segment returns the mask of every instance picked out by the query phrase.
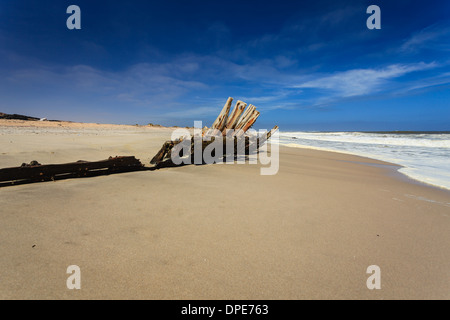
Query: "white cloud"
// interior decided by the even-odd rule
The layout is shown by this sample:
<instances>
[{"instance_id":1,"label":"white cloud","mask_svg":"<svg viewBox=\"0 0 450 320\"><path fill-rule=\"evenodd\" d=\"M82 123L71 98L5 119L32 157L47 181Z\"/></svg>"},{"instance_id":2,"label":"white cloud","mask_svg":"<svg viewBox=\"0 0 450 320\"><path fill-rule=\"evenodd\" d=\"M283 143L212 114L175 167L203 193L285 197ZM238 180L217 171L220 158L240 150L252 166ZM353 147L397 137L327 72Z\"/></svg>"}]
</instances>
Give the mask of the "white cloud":
<instances>
[{"instance_id":1,"label":"white cloud","mask_svg":"<svg viewBox=\"0 0 450 320\"><path fill-rule=\"evenodd\" d=\"M79 65L64 67L41 65L32 67L20 68L8 72L6 77L0 80L4 85L11 85L23 88L41 88L43 92L48 90L56 93L60 90L68 90L73 93L86 94L96 93L100 96L127 102L131 102L137 105L149 105L162 104L165 100L169 102L192 90L204 90L209 87L204 82L193 80L185 80L185 75L195 73L199 67L195 63L176 62L169 64L136 64L125 70L115 72L102 70L85 65Z\"/></svg>"},{"instance_id":2,"label":"white cloud","mask_svg":"<svg viewBox=\"0 0 450 320\"><path fill-rule=\"evenodd\" d=\"M418 81L416 81L412 82L401 91L401 93L414 91L417 90L446 85L450 85L450 72L446 72L446 73L431 77L423 78Z\"/></svg>"},{"instance_id":3,"label":"white cloud","mask_svg":"<svg viewBox=\"0 0 450 320\"><path fill-rule=\"evenodd\" d=\"M293 86L295 88L309 88L324 89L332 91L336 96L347 97L357 96L370 94L378 91L391 80L412 72L429 69L437 67L437 63L422 63L410 64L396 64L380 69L355 69L328 75L324 75L312 80Z\"/></svg>"},{"instance_id":4,"label":"white cloud","mask_svg":"<svg viewBox=\"0 0 450 320\"><path fill-rule=\"evenodd\" d=\"M450 51L450 21L441 21L429 26L414 34L407 40L403 44L400 49L400 51L409 52L413 52L423 48Z\"/></svg>"}]
</instances>

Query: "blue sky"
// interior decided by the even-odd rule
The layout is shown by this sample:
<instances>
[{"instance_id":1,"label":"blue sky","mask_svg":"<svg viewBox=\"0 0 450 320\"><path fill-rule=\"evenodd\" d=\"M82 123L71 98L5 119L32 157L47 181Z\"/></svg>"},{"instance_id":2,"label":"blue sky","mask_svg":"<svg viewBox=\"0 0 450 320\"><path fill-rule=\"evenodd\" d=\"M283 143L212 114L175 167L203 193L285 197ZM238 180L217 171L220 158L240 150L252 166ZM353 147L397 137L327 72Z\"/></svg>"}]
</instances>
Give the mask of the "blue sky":
<instances>
[{"instance_id":1,"label":"blue sky","mask_svg":"<svg viewBox=\"0 0 450 320\"><path fill-rule=\"evenodd\" d=\"M330 1L326 0L306 1L281 0L273 1L195 1L94 1L74 0L12 1L0 0L0 112L25 114L39 117L88 122L138 124L156 123L167 125L192 126L194 120L202 120L206 126L211 124L229 96L257 105L262 114L257 123L257 128L269 128L277 124L284 130L358 130L450 130L450 1L379 1ZM81 30L67 30L67 7L73 3L81 8ZM381 8L381 30L368 30L366 8L373 3Z\"/></svg>"}]
</instances>

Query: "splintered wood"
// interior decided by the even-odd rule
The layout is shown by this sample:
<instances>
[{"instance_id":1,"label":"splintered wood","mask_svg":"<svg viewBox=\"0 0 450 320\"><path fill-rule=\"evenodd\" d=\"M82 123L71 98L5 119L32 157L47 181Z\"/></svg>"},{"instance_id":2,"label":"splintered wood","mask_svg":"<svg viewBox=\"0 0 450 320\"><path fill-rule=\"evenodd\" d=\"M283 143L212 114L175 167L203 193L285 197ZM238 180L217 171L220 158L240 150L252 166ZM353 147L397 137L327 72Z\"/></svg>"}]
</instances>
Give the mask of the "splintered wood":
<instances>
[{"instance_id":1,"label":"splintered wood","mask_svg":"<svg viewBox=\"0 0 450 320\"><path fill-rule=\"evenodd\" d=\"M231 110L233 98L229 97L222 110L210 128L204 127L201 132L202 144L201 142L202 150L215 141L218 137L222 138L224 147L231 138L235 147L233 150L235 156L238 152L240 148L237 148L239 139L245 139L244 146L246 154L251 150L258 150L278 129L277 125L270 131L262 135L252 134L248 131L254 124L260 115L255 106L247 104L239 100ZM157 165L163 161L171 159L172 150L177 145L185 141L186 137L181 137L176 140L166 141L158 152L149 163ZM191 147L190 149L191 157L194 153L196 135L190 138Z\"/></svg>"}]
</instances>

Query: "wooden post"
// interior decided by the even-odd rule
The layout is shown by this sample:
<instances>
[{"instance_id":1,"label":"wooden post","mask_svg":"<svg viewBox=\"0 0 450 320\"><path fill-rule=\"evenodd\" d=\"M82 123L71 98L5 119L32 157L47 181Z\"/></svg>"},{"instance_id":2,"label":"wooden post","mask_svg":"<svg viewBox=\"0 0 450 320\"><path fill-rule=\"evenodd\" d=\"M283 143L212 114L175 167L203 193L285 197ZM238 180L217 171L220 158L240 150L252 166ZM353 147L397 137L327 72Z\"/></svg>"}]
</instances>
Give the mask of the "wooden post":
<instances>
[{"instance_id":1,"label":"wooden post","mask_svg":"<svg viewBox=\"0 0 450 320\"><path fill-rule=\"evenodd\" d=\"M233 99L233 98L229 97L227 101L219 115L212 125L210 130L206 130L203 135L215 135L218 133L222 132L227 123L229 111L230 111Z\"/></svg>"},{"instance_id":2,"label":"wooden post","mask_svg":"<svg viewBox=\"0 0 450 320\"><path fill-rule=\"evenodd\" d=\"M210 128L222 130L220 128L223 124L223 126L226 124L228 115L232 104L233 98L229 97L222 110L217 118L213 123Z\"/></svg>"},{"instance_id":3,"label":"wooden post","mask_svg":"<svg viewBox=\"0 0 450 320\"><path fill-rule=\"evenodd\" d=\"M244 110L247 105L243 102L242 101L238 101L236 104L236 105L229 117L225 128L228 129L234 129L240 117Z\"/></svg>"}]
</instances>

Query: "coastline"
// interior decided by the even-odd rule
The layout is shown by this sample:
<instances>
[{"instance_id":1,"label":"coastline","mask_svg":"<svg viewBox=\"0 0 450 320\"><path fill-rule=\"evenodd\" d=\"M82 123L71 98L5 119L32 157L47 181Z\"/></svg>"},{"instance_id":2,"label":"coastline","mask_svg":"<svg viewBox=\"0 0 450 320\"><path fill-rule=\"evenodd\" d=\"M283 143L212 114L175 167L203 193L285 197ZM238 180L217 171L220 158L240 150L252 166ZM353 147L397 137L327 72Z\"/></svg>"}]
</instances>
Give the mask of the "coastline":
<instances>
[{"instance_id":1,"label":"coastline","mask_svg":"<svg viewBox=\"0 0 450 320\"><path fill-rule=\"evenodd\" d=\"M399 172L416 181L445 190L450 190L450 169L447 159L447 155L450 151L450 133L446 131L426 131L370 132L286 132L280 133L280 141L284 145L300 148L304 147L333 152L338 152L376 159L400 165Z\"/></svg>"},{"instance_id":2,"label":"coastline","mask_svg":"<svg viewBox=\"0 0 450 320\"><path fill-rule=\"evenodd\" d=\"M333 153L344 154L362 158L374 160L382 162L387 166L391 166L394 171L392 173L397 179L401 179L407 183L411 183L431 188L450 192L450 189L436 184L429 183L418 178L413 177L404 172L399 171L406 167L400 164L384 160L379 158L375 156L361 155L357 153L353 153L348 151L338 151L319 147L315 147L306 145L295 144L279 144L282 146L289 148L307 149Z\"/></svg>"},{"instance_id":3,"label":"coastline","mask_svg":"<svg viewBox=\"0 0 450 320\"><path fill-rule=\"evenodd\" d=\"M259 176L260 165L221 165L189 166L90 178L41 183L0 188L0 241L1 299L289 299L450 299L450 254L448 248L450 241L450 192L405 181L394 176L395 168L382 161L347 154L280 146L280 172L274 176ZM57 163L80 160L97 160L117 155L135 155L147 164L151 157L170 136L171 128L100 125L96 126L68 125L66 129L37 128L35 133L15 127L12 132L0 124L1 168L35 160L43 163ZM65 288L67 265L79 264L82 274L82 290L72 291ZM368 290L366 268L377 264L381 269L381 290Z\"/></svg>"}]
</instances>

